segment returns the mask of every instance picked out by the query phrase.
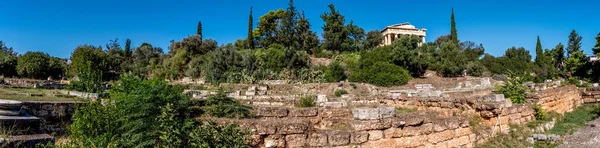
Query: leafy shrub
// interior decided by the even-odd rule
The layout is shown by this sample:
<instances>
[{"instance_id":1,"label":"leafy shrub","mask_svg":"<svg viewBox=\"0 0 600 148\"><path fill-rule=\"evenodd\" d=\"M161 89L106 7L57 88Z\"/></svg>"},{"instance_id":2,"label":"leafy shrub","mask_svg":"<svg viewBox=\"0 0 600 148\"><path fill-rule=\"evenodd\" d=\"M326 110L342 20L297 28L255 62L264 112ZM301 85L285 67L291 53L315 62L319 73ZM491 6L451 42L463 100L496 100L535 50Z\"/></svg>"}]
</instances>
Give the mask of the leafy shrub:
<instances>
[{"instance_id":1,"label":"leafy shrub","mask_svg":"<svg viewBox=\"0 0 600 148\"><path fill-rule=\"evenodd\" d=\"M221 87L216 94L209 96L207 100L206 99L202 108L206 115L214 117L239 118L246 118L251 116L250 109L251 111L251 107L243 105L238 101L232 98L228 97L225 93Z\"/></svg>"},{"instance_id":2,"label":"leafy shrub","mask_svg":"<svg viewBox=\"0 0 600 148\"><path fill-rule=\"evenodd\" d=\"M478 62L470 62L466 67L466 71L468 75L473 76L479 77L484 76L484 75L487 71L487 70L485 66Z\"/></svg>"},{"instance_id":3,"label":"leafy shrub","mask_svg":"<svg viewBox=\"0 0 600 148\"><path fill-rule=\"evenodd\" d=\"M335 92L335 96L340 97L342 95L347 94L349 93L345 90L341 89L340 90L336 90Z\"/></svg>"},{"instance_id":4,"label":"leafy shrub","mask_svg":"<svg viewBox=\"0 0 600 148\"><path fill-rule=\"evenodd\" d=\"M248 147L247 132L242 131L236 125L219 126L212 124L203 124L194 120L191 114L190 98L182 94L183 87L169 85L163 80L156 79L148 80L132 76L124 75L110 91L110 98L102 101L90 102L78 107L73 117L74 122L68 127L70 141L66 143L64 147L205 147L231 145L238 147Z\"/></svg>"},{"instance_id":5,"label":"leafy shrub","mask_svg":"<svg viewBox=\"0 0 600 148\"><path fill-rule=\"evenodd\" d=\"M599 117L598 113L600 113L600 106L596 104L585 104L575 109L574 111L565 113L562 119L556 122L555 126L550 130L550 133L555 134L561 135L565 135L574 133L577 129L583 126L590 121L594 120L595 119Z\"/></svg>"},{"instance_id":6,"label":"leafy shrub","mask_svg":"<svg viewBox=\"0 0 600 148\"><path fill-rule=\"evenodd\" d=\"M353 82L361 82L373 84L379 86L387 86L402 85L408 82L412 78L407 70L399 66L390 63L384 62L377 62L372 65L367 67L363 67L358 69L353 70L349 80Z\"/></svg>"},{"instance_id":7,"label":"leafy shrub","mask_svg":"<svg viewBox=\"0 0 600 148\"><path fill-rule=\"evenodd\" d=\"M535 104L533 107L535 111L535 116L536 120L542 120L546 119L546 113L547 115L546 111L543 110L540 105Z\"/></svg>"},{"instance_id":8,"label":"leafy shrub","mask_svg":"<svg viewBox=\"0 0 600 148\"><path fill-rule=\"evenodd\" d=\"M463 68L454 64L445 63L441 65L439 72L440 75L444 77L455 77L462 76Z\"/></svg>"},{"instance_id":9,"label":"leafy shrub","mask_svg":"<svg viewBox=\"0 0 600 148\"><path fill-rule=\"evenodd\" d=\"M507 81L505 81L504 85L498 88L497 92L504 94L505 97L510 98L511 102L513 103L520 104L525 103L526 90L525 86L522 85L523 81L521 77L516 77L511 73L509 71L509 77Z\"/></svg>"},{"instance_id":10,"label":"leafy shrub","mask_svg":"<svg viewBox=\"0 0 600 148\"><path fill-rule=\"evenodd\" d=\"M314 97L302 97L296 102L295 106L298 107L302 108L305 107L315 107L316 105L316 103Z\"/></svg>"},{"instance_id":11,"label":"leafy shrub","mask_svg":"<svg viewBox=\"0 0 600 148\"><path fill-rule=\"evenodd\" d=\"M338 61L333 61L335 62L331 62L325 72L324 71L325 79L327 82L337 82L345 79L346 78L344 68Z\"/></svg>"}]
</instances>

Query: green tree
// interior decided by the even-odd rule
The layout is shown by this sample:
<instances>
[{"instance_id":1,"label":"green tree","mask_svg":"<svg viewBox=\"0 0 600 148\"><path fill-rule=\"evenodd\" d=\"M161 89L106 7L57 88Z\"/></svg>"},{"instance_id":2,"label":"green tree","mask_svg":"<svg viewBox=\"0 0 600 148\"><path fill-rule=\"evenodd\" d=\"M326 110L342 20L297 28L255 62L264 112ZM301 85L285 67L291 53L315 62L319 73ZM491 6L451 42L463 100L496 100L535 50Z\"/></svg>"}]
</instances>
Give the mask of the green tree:
<instances>
[{"instance_id":1,"label":"green tree","mask_svg":"<svg viewBox=\"0 0 600 148\"><path fill-rule=\"evenodd\" d=\"M485 49L482 44L476 45L474 42L470 41L464 41L466 42L461 42L459 45L462 52L464 54L467 61L478 61L481 56L485 53Z\"/></svg>"},{"instance_id":2,"label":"green tree","mask_svg":"<svg viewBox=\"0 0 600 148\"><path fill-rule=\"evenodd\" d=\"M298 17L298 12L295 7L293 3L293 0L289 0L288 7L285 12L281 19L279 31L281 32L280 37L279 35L280 42L288 50L297 47L298 39L296 30Z\"/></svg>"},{"instance_id":3,"label":"green tree","mask_svg":"<svg viewBox=\"0 0 600 148\"><path fill-rule=\"evenodd\" d=\"M333 4L329 4L328 6L330 10L330 12L329 13L325 12L320 16L325 23L323 27L323 36L324 40L321 46L325 49L331 50L338 51L342 50L342 44L347 37L347 33L344 30L345 26L344 25L345 17L338 12L335 8Z\"/></svg>"},{"instance_id":4,"label":"green tree","mask_svg":"<svg viewBox=\"0 0 600 148\"><path fill-rule=\"evenodd\" d=\"M537 36L536 51L536 56L535 61L536 65L540 66L542 65L542 61L544 61L544 57L545 58L543 54L543 51L539 36Z\"/></svg>"},{"instance_id":5,"label":"green tree","mask_svg":"<svg viewBox=\"0 0 600 148\"><path fill-rule=\"evenodd\" d=\"M275 11L273 10L269 11L268 13L260 17L259 18L259 22L257 27L253 32L253 36L258 39L258 44L263 48L269 48L269 46L275 43L279 43L279 39L278 38L280 35L280 31L278 31L279 22L281 21L280 19L285 15L285 11L283 9L279 9Z\"/></svg>"},{"instance_id":6,"label":"green tree","mask_svg":"<svg viewBox=\"0 0 600 148\"><path fill-rule=\"evenodd\" d=\"M337 61L332 61L327 68L324 73L325 77L325 80L328 82L338 82L345 79L346 78L345 73L344 67Z\"/></svg>"},{"instance_id":7,"label":"green tree","mask_svg":"<svg viewBox=\"0 0 600 148\"><path fill-rule=\"evenodd\" d=\"M80 70L85 69L87 66L89 61L92 67L90 68L92 69L101 71L103 73L107 73L109 70L109 63L107 60L107 54L103 51L101 47L96 47L89 45L80 45L75 49L71 56L71 63L69 66L68 76L69 75L73 77L76 76L80 74Z\"/></svg>"},{"instance_id":8,"label":"green tree","mask_svg":"<svg viewBox=\"0 0 600 148\"><path fill-rule=\"evenodd\" d=\"M576 51L572 53L570 57L567 59L566 64L567 71L570 72L572 76L578 76L582 77L586 75L586 73L584 69L584 67L587 63L587 58L585 54L580 50L576 50Z\"/></svg>"},{"instance_id":9,"label":"green tree","mask_svg":"<svg viewBox=\"0 0 600 148\"><path fill-rule=\"evenodd\" d=\"M298 39L299 44L298 48L299 50L303 50L307 52L312 54L312 50L318 47L319 41L317 34L310 29L310 24L308 20L305 16L303 10L302 13L298 21L296 29L297 29Z\"/></svg>"},{"instance_id":10,"label":"green tree","mask_svg":"<svg viewBox=\"0 0 600 148\"><path fill-rule=\"evenodd\" d=\"M563 46L560 42L551 52L553 53L552 55L553 63L555 67L556 68L561 71L565 70L564 69L565 57L564 44Z\"/></svg>"},{"instance_id":11,"label":"green tree","mask_svg":"<svg viewBox=\"0 0 600 148\"><path fill-rule=\"evenodd\" d=\"M202 25L201 21L199 21L197 27L197 31L196 36L200 37L199 38L199 41L202 42L203 35L202 32Z\"/></svg>"},{"instance_id":12,"label":"green tree","mask_svg":"<svg viewBox=\"0 0 600 148\"><path fill-rule=\"evenodd\" d=\"M365 49L371 49L380 45L383 40L383 36L379 30L372 30L367 33L366 38Z\"/></svg>"},{"instance_id":13,"label":"green tree","mask_svg":"<svg viewBox=\"0 0 600 148\"><path fill-rule=\"evenodd\" d=\"M5 42L0 41L0 75L5 76L13 76L17 75L16 69L17 63L17 53L15 52L14 51L12 47L8 47L3 43Z\"/></svg>"},{"instance_id":14,"label":"green tree","mask_svg":"<svg viewBox=\"0 0 600 148\"><path fill-rule=\"evenodd\" d=\"M253 9L251 5L249 16L248 23L248 31L246 41L247 42L246 44L248 49L254 49L255 45L254 44L254 39L252 29L253 31L253 20L252 9Z\"/></svg>"},{"instance_id":15,"label":"green tree","mask_svg":"<svg viewBox=\"0 0 600 148\"><path fill-rule=\"evenodd\" d=\"M17 66L16 69L19 75L24 77L33 78L37 78L41 79L47 77L49 73L47 73L49 65L50 57L48 54L41 52L28 52L18 58Z\"/></svg>"},{"instance_id":16,"label":"green tree","mask_svg":"<svg viewBox=\"0 0 600 148\"><path fill-rule=\"evenodd\" d=\"M452 7L451 20L451 39L457 46L459 42L459 40L458 39L456 26L454 13L454 9Z\"/></svg>"},{"instance_id":17,"label":"green tree","mask_svg":"<svg viewBox=\"0 0 600 148\"><path fill-rule=\"evenodd\" d=\"M515 47L511 47L505 51L505 55L500 59L505 68L509 71L521 72L523 73L530 74L527 72L532 72L533 68L534 68L533 65L531 56L529 52L529 51L522 47L517 48Z\"/></svg>"},{"instance_id":18,"label":"green tree","mask_svg":"<svg viewBox=\"0 0 600 148\"><path fill-rule=\"evenodd\" d=\"M364 29L361 28L356 25L354 25L353 21L349 21L351 22L344 28L344 31L347 36L341 45L342 51L358 51L365 48L361 41L365 40L364 39L365 34Z\"/></svg>"},{"instance_id":19,"label":"green tree","mask_svg":"<svg viewBox=\"0 0 600 148\"><path fill-rule=\"evenodd\" d=\"M132 68L133 66L132 72L137 75L149 76L149 75L152 70L151 65L158 63L160 63L160 58L163 52L161 48L157 47L154 47L150 44L146 43L142 43L139 47L137 47L133 54L133 61Z\"/></svg>"},{"instance_id":20,"label":"green tree","mask_svg":"<svg viewBox=\"0 0 600 148\"><path fill-rule=\"evenodd\" d=\"M498 88L497 92L504 94L505 97L510 98L511 102L517 104L521 104L526 102L525 98L527 90L526 89L522 84L525 80L523 78L516 75L510 71L507 73L509 78L508 79L504 85Z\"/></svg>"},{"instance_id":21,"label":"green tree","mask_svg":"<svg viewBox=\"0 0 600 148\"><path fill-rule=\"evenodd\" d=\"M125 50L124 48L126 55L125 53L126 57L131 57L132 53L131 46L131 41L130 39L126 39Z\"/></svg>"},{"instance_id":22,"label":"green tree","mask_svg":"<svg viewBox=\"0 0 600 148\"><path fill-rule=\"evenodd\" d=\"M569 39L567 49L567 58L569 58L574 52L582 50L581 49L581 43L582 37L578 35L576 31L574 30L573 29L569 36Z\"/></svg>"},{"instance_id":23,"label":"green tree","mask_svg":"<svg viewBox=\"0 0 600 148\"><path fill-rule=\"evenodd\" d=\"M438 73L443 76L446 77L454 77L461 76L463 71L466 68L464 67L467 63L466 59L459 48L460 47L453 42L445 42L440 45L439 51L438 49L436 55L438 56L438 60L436 65L438 65Z\"/></svg>"},{"instance_id":24,"label":"green tree","mask_svg":"<svg viewBox=\"0 0 600 148\"><path fill-rule=\"evenodd\" d=\"M372 65L363 65L362 63L360 69L356 69L352 71L352 74L349 80L353 82L360 82L372 84L379 86L394 86L406 84L412 77L410 75L408 71L401 67L387 62L380 61L375 63Z\"/></svg>"},{"instance_id":25,"label":"green tree","mask_svg":"<svg viewBox=\"0 0 600 148\"><path fill-rule=\"evenodd\" d=\"M595 39L596 39L596 43L593 49L593 54L597 56L598 58L597 54L598 55L599 52L600 54L600 33L598 33L598 34Z\"/></svg>"}]
</instances>

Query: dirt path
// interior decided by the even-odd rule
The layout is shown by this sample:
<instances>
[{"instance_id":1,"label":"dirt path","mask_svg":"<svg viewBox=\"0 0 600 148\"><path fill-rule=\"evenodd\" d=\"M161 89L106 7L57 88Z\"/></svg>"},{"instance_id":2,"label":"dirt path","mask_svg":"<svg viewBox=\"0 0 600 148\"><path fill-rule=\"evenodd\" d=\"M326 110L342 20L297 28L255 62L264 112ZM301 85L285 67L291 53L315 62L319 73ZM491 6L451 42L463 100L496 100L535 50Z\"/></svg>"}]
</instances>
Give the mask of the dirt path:
<instances>
[{"instance_id":1,"label":"dirt path","mask_svg":"<svg viewBox=\"0 0 600 148\"><path fill-rule=\"evenodd\" d=\"M588 123L588 125L591 124L597 125L595 127L587 126L585 126L577 130L573 135L569 135L559 147L560 148L596 148L600 147L600 118L598 118Z\"/></svg>"}]
</instances>

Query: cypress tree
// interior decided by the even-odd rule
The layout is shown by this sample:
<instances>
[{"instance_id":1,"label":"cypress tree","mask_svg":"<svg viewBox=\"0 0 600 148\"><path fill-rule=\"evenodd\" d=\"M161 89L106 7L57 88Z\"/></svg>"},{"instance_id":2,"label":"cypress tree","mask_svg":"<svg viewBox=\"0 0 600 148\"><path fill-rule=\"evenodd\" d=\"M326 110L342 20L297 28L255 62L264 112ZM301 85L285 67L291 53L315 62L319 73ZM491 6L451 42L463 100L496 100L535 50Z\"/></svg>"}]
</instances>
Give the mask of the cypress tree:
<instances>
[{"instance_id":1,"label":"cypress tree","mask_svg":"<svg viewBox=\"0 0 600 148\"><path fill-rule=\"evenodd\" d=\"M290 0L289 3L288 7L285 12L284 16L282 18L280 29L281 33L280 42L288 49L295 46L296 45L295 41L297 41L296 29L296 22L298 18L298 13L293 3L293 0Z\"/></svg>"},{"instance_id":2,"label":"cypress tree","mask_svg":"<svg viewBox=\"0 0 600 148\"><path fill-rule=\"evenodd\" d=\"M197 36L199 36L201 42L202 40L202 25L201 21L199 21L197 27Z\"/></svg>"},{"instance_id":3,"label":"cypress tree","mask_svg":"<svg viewBox=\"0 0 600 148\"><path fill-rule=\"evenodd\" d=\"M131 41L130 39L126 39L125 48L125 56L127 57L131 57L132 53L131 48Z\"/></svg>"},{"instance_id":4,"label":"cypress tree","mask_svg":"<svg viewBox=\"0 0 600 148\"><path fill-rule=\"evenodd\" d=\"M595 39L596 39L596 43L593 49L593 51L594 55L598 55L596 54L600 53L600 33L598 33L598 34Z\"/></svg>"},{"instance_id":5,"label":"cypress tree","mask_svg":"<svg viewBox=\"0 0 600 148\"><path fill-rule=\"evenodd\" d=\"M542 64L542 62L544 59L543 60L544 56L543 51L541 44L539 36L537 36L536 51L536 56L535 63L539 66L543 65Z\"/></svg>"},{"instance_id":6,"label":"cypress tree","mask_svg":"<svg viewBox=\"0 0 600 148\"><path fill-rule=\"evenodd\" d=\"M454 42L457 46L459 41L458 40L456 26L454 12L453 8L452 7L451 20L451 37L453 42Z\"/></svg>"},{"instance_id":7,"label":"cypress tree","mask_svg":"<svg viewBox=\"0 0 600 148\"><path fill-rule=\"evenodd\" d=\"M247 48L252 49L254 49L254 42L252 33L253 25L253 21L252 8L253 8L251 5L250 11L248 23L248 33L246 41Z\"/></svg>"}]
</instances>

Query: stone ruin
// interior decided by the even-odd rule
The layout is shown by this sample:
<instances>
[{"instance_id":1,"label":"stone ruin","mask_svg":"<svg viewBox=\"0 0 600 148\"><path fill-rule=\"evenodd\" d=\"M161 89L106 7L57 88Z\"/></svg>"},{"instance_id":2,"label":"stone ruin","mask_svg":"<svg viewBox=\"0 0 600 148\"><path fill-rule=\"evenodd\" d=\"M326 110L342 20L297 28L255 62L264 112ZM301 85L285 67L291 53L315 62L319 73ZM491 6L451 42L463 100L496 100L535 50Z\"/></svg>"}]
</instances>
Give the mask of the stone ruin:
<instances>
[{"instance_id":1,"label":"stone ruin","mask_svg":"<svg viewBox=\"0 0 600 148\"><path fill-rule=\"evenodd\" d=\"M47 134L44 134L44 130L41 129L41 122L40 118L30 115L23 111L22 108L24 104L20 101L4 100L0 100L0 125L5 132L9 134L4 137L0 137L0 144L4 146L11 147L35 147L36 144L43 144L47 143L54 142L54 137Z\"/></svg>"}]
</instances>

